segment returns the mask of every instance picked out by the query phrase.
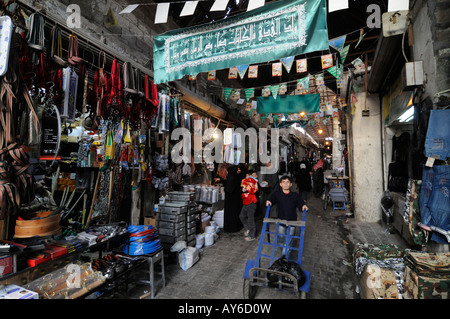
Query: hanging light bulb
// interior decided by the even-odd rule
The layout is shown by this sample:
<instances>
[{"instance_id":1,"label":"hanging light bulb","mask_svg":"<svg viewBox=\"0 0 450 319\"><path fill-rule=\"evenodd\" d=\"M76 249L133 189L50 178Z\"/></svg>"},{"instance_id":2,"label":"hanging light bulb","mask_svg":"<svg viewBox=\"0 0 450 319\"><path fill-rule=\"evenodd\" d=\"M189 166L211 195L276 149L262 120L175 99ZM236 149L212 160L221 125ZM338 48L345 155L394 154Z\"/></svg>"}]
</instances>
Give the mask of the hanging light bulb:
<instances>
[{"instance_id":1,"label":"hanging light bulb","mask_svg":"<svg viewBox=\"0 0 450 319\"><path fill-rule=\"evenodd\" d=\"M323 132L322 128L321 130L320 128L318 131L319 134L322 134Z\"/></svg>"}]
</instances>

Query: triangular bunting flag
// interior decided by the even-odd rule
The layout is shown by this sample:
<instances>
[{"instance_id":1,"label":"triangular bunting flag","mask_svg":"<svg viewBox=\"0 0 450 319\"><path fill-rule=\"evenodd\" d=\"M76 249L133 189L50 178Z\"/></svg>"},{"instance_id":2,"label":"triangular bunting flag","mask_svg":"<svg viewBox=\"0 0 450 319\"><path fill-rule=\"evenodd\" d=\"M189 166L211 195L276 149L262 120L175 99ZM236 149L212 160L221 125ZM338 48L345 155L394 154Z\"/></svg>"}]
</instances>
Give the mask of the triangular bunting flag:
<instances>
[{"instance_id":1,"label":"triangular bunting flag","mask_svg":"<svg viewBox=\"0 0 450 319\"><path fill-rule=\"evenodd\" d=\"M356 45L355 44L355 48L357 48L362 40L366 35L364 32L364 28L363 27L360 31L360 36Z\"/></svg>"},{"instance_id":2,"label":"triangular bunting flag","mask_svg":"<svg viewBox=\"0 0 450 319\"><path fill-rule=\"evenodd\" d=\"M247 88L246 90L245 88L245 93L247 101L249 101L250 97L251 98L253 94L255 89L253 88Z\"/></svg>"},{"instance_id":3,"label":"triangular bunting flag","mask_svg":"<svg viewBox=\"0 0 450 319\"><path fill-rule=\"evenodd\" d=\"M336 79L339 79L339 69L337 65L335 65L331 67L326 70L333 75Z\"/></svg>"},{"instance_id":4,"label":"triangular bunting flag","mask_svg":"<svg viewBox=\"0 0 450 319\"><path fill-rule=\"evenodd\" d=\"M241 65L237 67L238 72L241 79L242 81L244 77L249 65L247 64L245 65Z\"/></svg>"},{"instance_id":5,"label":"triangular bunting flag","mask_svg":"<svg viewBox=\"0 0 450 319\"><path fill-rule=\"evenodd\" d=\"M345 43L346 37L346 35L343 36L338 38L335 38L331 40L329 40L329 46L330 46L336 49L336 50L341 51L343 48Z\"/></svg>"},{"instance_id":6,"label":"triangular bunting flag","mask_svg":"<svg viewBox=\"0 0 450 319\"><path fill-rule=\"evenodd\" d=\"M233 89L231 88L224 88L224 98L225 102L227 101Z\"/></svg>"},{"instance_id":7,"label":"triangular bunting flag","mask_svg":"<svg viewBox=\"0 0 450 319\"><path fill-rule=\"evenodd\" d=\"M277 97L280 85L273 85L275 86L271 86L270 89L272 94L275 100Z\"/></svg>"},{"instance_id":8,"label":"triangular bunting flag","mask_svg":"<svg viewBox=\"0 0 450 319\"><path fill-rule=\"evenodd\" d=\"M288 73L290 72L294 59L294 56L289 56L291 57L286 57L281 59L282 62Z\"/></svg>"},{"instance_id":9,"label":"triangular bunting flag","mask_svg":"<svg viewBox=\"0 0 450 319\"><path fill-rule=\"evenodd\" d=\"M307 92L309 90L309 86L310 78L308 75L307 77L300 79L297 82L297 88L302 91L303 90Z\"/></svg>"},{"instance_id":10,"label":"triangular bunting flag","mask_svg":"<svg viewBox=\"0 0 450 319\"><path fill-rule=\"evenodd\" d=\"M345 61L349 51L350 45L348 45L344 47L340 52L341 63L344 64L344 60Z\"/></svg>"}]
</instances>

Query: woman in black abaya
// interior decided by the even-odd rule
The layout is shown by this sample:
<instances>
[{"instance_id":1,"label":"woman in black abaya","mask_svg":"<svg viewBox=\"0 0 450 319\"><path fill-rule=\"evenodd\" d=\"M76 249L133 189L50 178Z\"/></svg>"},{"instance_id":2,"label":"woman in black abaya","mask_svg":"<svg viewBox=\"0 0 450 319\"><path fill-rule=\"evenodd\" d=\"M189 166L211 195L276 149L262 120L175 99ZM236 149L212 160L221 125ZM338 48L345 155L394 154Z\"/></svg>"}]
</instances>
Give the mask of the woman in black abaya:
<instances>
[{"instance_id":1,"label":"woman in black abaya","mask_svg":"<svg viewBox=\"0 0 450 319\"><path fill-rule=\"evenodd\" d=\"M241 188L241 180L242 182L241 170L238 166L234 165L228 168L227 182L224 189L225 193L224 214L224 226L223 230L226 232L237 232L241 230L243 226L240 220L239 215L242 207Z\"/></svg>"}]
</instances>

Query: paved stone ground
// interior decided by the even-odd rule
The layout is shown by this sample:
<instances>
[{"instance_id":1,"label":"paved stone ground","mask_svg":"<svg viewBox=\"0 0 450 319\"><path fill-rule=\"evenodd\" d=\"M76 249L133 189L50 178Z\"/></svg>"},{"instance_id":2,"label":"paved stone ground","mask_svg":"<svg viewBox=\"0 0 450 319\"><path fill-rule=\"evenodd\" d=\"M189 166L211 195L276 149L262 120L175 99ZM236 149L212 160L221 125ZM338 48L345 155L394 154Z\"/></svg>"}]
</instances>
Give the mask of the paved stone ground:
<instances>
[{"instance_id":1,"label":"paved stone ground","mask_svg":"<svg viewBox=\"0 0 450 319\"><path fill-rule=\"evenodd\" d=\"M306 299L359 299L359 295L355 290L356 282L352 264L352 255L355 244L360 242L375 244L388 243L397 244L403 247L408 247L399 234L387 232L384 225L377 223L362 223L353 218L346 218L344 210L333 212L330 206L325 212L322 207L322 201L310 195L308 202L309 210L306 221L304 249L302 261L302 268L311 272L311 287ZM156 288L156 299L243 299L243 276L246 260L256 258L259 240L245 242L243 230L237 233L228 233L220 232L217 240L212 246L201 248L199 261L187 271L183 271L178 264L174 255L166 256L165 262L166 286ZM297 299L298 297L293 294L273 289L258 287L255 299ZM147 285L131 285L129 292L129 298L137 298L149 290ZM257 224L259 234L262 223L260 219ZM136 272L141 278L145 278L144 272Z\"/></svg>"}]
</instances>

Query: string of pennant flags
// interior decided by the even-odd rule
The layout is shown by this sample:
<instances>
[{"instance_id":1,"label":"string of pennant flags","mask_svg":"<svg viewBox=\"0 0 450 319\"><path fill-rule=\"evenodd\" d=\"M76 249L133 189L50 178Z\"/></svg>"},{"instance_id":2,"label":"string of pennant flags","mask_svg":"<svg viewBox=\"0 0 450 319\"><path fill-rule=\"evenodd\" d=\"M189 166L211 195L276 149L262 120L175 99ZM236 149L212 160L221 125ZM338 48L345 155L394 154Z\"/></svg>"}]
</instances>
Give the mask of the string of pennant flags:
<instances>
[{"instance_id":1,"label":"string of pennant flags","mask_svg":"<svg viewBox=\"0 0 450 319\"><path fill-rule=\"evenodd\" d=\"M310 74L298 80L262 87L261 94L262 98L271 96L275 99L280 95L285 95L288 90L288 84L295 82L297 83L294 93L296 95L309 93L311 80L314 80L315 85L319 93L324 93L326 90L324 71L328 72L334 77L338 90L344 86L343 66L349 51L350 45L345 46L346 36L351 33L329 40L329 45L338 51L340 58L340 63L332 57L336 54L332 53L320 55L322 67L322 72L315 74ZM261 121L263 121L267 118L275 125L286 122L286 121L299 123L302 127L309 125L313 127L317 124L327 124L330 119L339 117L339 109L332 106L336 106L343 108L347 106L347 101L343 98L338 98L334 97L335 101L330 101L325 98L320 102L320 111L312 114L259 114ZM257 107L257 102L251 99L255 97L255 87L242 89L222 87L224 100L226 101L230 98L238 104L245 104L244 109L249 112L249 116L255 115ZM308 60L312 57L295 60L295 56L291 56L280 59L280 61L272 63L272 76L282 76L283 66L289 74L295 63L297 73L304 73L308 72ZM229 68L228 75L229 79L243 78L247 74L248 78L258 78L258 65L241 65L235 67ZM351 62L356 70L364 68L364 64L359 56ZM208 71L208 80L215 80L216 76L216 70ZM364 28L356 31L361 33L356 47L365 35ZM194 81L198 75L191 75L189 79ZM245 99L241 99L241 93L244 93ZM354 91L360 91L356 87Z\"/></svg>"},{"instance_id":2,"label":"string of pennant flags","mask_svg":"<svg viewBox=\"0 0 450 319\"><path fill-rule=\"evenodd\" d=\"M122 10L119 14L127 14L131 13L140 6L145 5L156 5L155 24L167 23L171 2L163 2L161 3L148 3L130 4ZM409 10L409 0L388 0L388 12L393 12L401 10ZM200 1L207 1L212 2L212 0L200 0L196 1L184 1L184 5L179 17L190 16L194 14L197 6ZM328 13L333 12L350 8L349 7L349 0L335 0L331 1L328 1ZM211 12L216 11L225 11L230 0L214 0L214 1L210 9ZM247 12L263 6L265 5L265 0L248 0Z\"/></svg>"},{"instance_id":3,"label":"string of pennant flags","mask_svg":"<svg viewBox=\"0 0 450 319\"><path fill-rule=\"evenodd\" d=\"M300 79L269 86L262 87L261 96L266 97L271 95L276 99L278 95L286 94L288 84L295 82L297 83L295 94L307 94L309 90L309 84L312 77L315 81L316 86L320 94L325 91L324 72L313 75L310 74ZM329 53L321 56L322 69L334 76L338 89L342 88L343 84L343 64L347 57L350 45L344 46L346 35L330 40L329 44L339 52L341 63L334 64L333 54ZM289 74L295 61L297 73L304 73L308 72L308 58L295 60L294 56L282 58L279 62L272 63L272 76L281 76L283 66ZM248 78L258 78L258 65L250 65L246 64L230 68L228 72L228 79L237 79L239 75L242 81L247 73ZM227 88L223 88L224 100L227 101L231 95L233 100L239 100L242 91L244 91L247 102L253 97L256 87L243 89ZM358 57L350 63L357 69L363 68L365 63ZM216 80L216 70L208 71L208 80ZM196 80L197 75L190 75L188 80Z\"/></svg>"}]
</instances>

